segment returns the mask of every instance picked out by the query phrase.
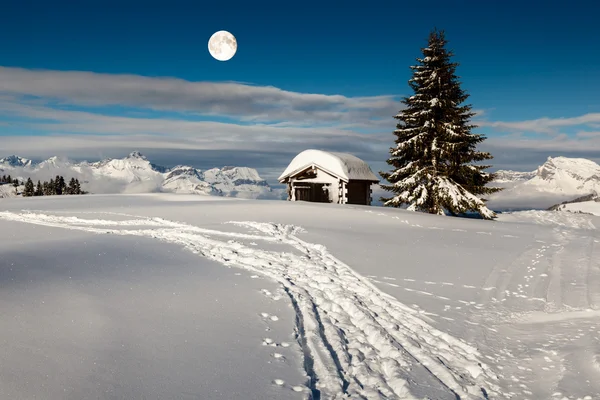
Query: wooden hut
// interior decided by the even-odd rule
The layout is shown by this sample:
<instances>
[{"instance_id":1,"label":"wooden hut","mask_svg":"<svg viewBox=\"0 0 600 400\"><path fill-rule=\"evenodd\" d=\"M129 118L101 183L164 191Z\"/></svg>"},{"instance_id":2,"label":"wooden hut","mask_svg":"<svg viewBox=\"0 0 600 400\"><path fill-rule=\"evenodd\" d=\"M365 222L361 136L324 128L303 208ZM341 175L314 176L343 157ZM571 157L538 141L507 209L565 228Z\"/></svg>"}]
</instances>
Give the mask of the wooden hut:
<instances>
[{"instance_id":1,"label":"wooden hut","mask_svg":"<svg viewBox=\"0 0 600 400\"><path fill-rule=\"evenodd\" d=\"M278 179L280 183L288 184L288 201L303 201L347 204L370 205L372 200L371 184L380 182L366 162L351 154L329 152L318 150L305 150L296 156Z\"/></svg>"}]
</instances>

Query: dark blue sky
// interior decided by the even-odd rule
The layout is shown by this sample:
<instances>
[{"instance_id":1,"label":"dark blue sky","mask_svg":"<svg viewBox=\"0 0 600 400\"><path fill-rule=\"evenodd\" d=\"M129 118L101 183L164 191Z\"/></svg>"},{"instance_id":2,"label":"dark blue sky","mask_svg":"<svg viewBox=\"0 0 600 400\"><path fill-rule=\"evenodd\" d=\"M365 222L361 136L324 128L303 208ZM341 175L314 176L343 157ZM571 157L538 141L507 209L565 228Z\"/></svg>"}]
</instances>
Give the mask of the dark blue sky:
<instances>
[{"instance_id":1,"label":"dark blue sky","mask_svg":"<svg viewBox=\"0 0 600 400\"><path fill-rule=\"evenodd\" d=\"M150 1L5 1L0 18L0 64L6 66L179 77L188 80L231 80L278 87L295 91L348 95L405 94L410 72L408 68L425 42L429 30L435 27L444 29L461 65L459 72L476 108L493 108L494 117L508 120L549 116L568 116L600 110L600 33L597 28L600 6L594 1L426 1L317 2L253 1ZM213 32L221 29L230 30L237 38L240 50L230 62L220 63L207 56L206 41Z\"/></svg>"},{"instance_id":2,"label":"dark blue sky","mask_svg":"<svg viewBox=\"0 0 600 400\"><path fill-rule=\"evenodd\" d=\"M5 80L15 81L14 69L64 71L87 71L99 74L126 74L151 77L175 77L187 81L219 82L232 81L259 86L271 86L296 93L355 96L407 95L410 68L433 27L443 28L461 66L457 69L474 109L483 111L482 131L492 137L511 134L531 135L542 134L565 135L572 138L577 134L593 135L600 130L600 57L600 33L597 28L600 5L592 1L369 1L351 2L221 1L49 1L3 0L0 15L0 66L7 67ZM113 101L93 110L70 94L63 96L32 87L38 77L34 74L26 79L27 89L0 88L0 94L17 95L19 103L32 101L64 110L91 111L103 115L170 117L173 112L196 111L171 107L150 107L127 103L123 109ZM227 62L217 62L207 52L207 40L216 30L228 30L236 36L239 48L235 57ZM17 121L13 115L8 128L0 122L0 135L34 133L42 128ZM236 115L217 113L207 119L223 122ZM551 119L530 129L527 120ZM61 127L51 133L73 133L73 129ZM194 118L206 119L206 114L199 112ZM18 114L28 119L32 116L20 110ZM266 123L282 123L286 120L277 119ZM554 121L568 118L567 124ZM5 121L12 116L4 112ZM364 127L354 131L364 133Z\"/></svg>"}]
</instances>

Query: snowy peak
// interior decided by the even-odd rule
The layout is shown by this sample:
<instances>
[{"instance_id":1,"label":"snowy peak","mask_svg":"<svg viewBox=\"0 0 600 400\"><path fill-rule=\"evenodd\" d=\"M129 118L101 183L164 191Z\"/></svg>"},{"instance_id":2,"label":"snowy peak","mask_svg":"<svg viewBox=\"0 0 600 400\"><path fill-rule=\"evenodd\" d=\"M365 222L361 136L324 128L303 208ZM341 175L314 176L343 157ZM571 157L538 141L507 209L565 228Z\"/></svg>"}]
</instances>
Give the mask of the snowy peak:
<instances>
[{"instance_id":1,"label":"snowy peak","mask_svg":"<svg viewBox=\"0 0 600 400\"><path fill-rule=\"evenodd\" d=\"M54 156L35 165L35 170L42 170L62 168L70 167L72 165L67 158L63 157Z\"/></svg>"},{"instance_id":2,"label":"snowy peak","mask_svg":"<svg viewBox=\"0 0 600 400\"><path fill-rule=\"evenodd\" d=\"M582 195L600 192L600 166L593 161L581 158L549 157L547 161L536 170L536 176L525 183L540 190L571 195Z\"/></svg>"},{"instance_id":3,"label":"snowy peak","mask_svg":"<svg viewBox=\"0 0 600 400\"><path fill-rule=\"evenodd\" d=\"M497 178L492 184L506 189L489 197L491 207L497 210L506 209L546 209L553 205L567 201L571 201L582 196L600 194L600 165L590 160L581 158L549 157L546 162L532 172L499 171L495 173Z\"/></svg>"},{"instance_id":4,"label":"snowy peak","mask_svg":"<svg viewBox=\"0 0 600 400\"><path fill-rule=\"evenodd\" d=\"M548 160L541 166L537 169L536 174L540 179L549 181L568 177L580 181L584 181L599 176L600 172L600 166L593 161L581 158L552 157L548 157Z\"/></svg>"},{"instance_id":5,"label":"snowy peak","mask_svg":"<svg viewBox=\"0 0 600 400\"><path fill-rule=\"evenodd\" d=\"M240 190L249 192L262 191L262 188L270 190L268 183L263 179L259 175L255 169L244 167L224 167L223 169L213 168L204 172L204 180L213 185L223 192L236 192Z\"/></svg>"},{"instance_id":6,"label":"snowy peak","mask_svg":"<svg viewBox=\"0 0 600 400\"><path fill-rule=\"evenodd\" d=\"M165 179L173 179L179 177L193 177L202 180L203 177L200 171L192 167L186 166L177 166L165 172Z\"/></svg>"},{"instance_id":7,"label":"snowy peak","mask_svg":"<svg viewBox=\"0 0 600 400\"><path fill-rule=\"evenodd\" d=\"M147 160L147 158L142 154L138 151L133 151L125 158L130 159L134 159Z\"/></svg>"},{"instance_id":8,"label":"snowy peak","mask_svg":"<svg viewBox=\"0 0 600 400\"><path fill-rule=\"evenodd\" d=\"M90 164L90 166L96 175L103 176L107 176L119 180L128 182L151 181L162 180L162 176L161 172L154 168L147 158L137 151L131 153L126 157L122 159L110 159Z\"/></svg>"},{"instance_id":9,"label":"snowy peak","mask_svg":"<svg viewBox=\"0 0 600 400\"><path fill-rule=\"evenodd\" d=\"M17 167L29 167L32 165L32 161L28 159L14 155L10 155L12 156L5 157L0 159L0 168L9 168L9 169Z\"/></svg>"}]
</instances>

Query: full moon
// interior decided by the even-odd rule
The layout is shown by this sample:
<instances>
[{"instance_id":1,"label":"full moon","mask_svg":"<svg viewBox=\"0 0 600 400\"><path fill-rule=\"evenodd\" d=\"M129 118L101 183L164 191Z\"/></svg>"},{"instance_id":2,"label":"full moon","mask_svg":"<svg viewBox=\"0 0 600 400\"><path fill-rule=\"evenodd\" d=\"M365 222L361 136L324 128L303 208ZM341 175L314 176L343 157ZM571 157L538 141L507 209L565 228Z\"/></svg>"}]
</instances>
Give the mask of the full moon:
<instances>
[{"instance_id":1,"label":"full moon","mask_svg":"<svg viewBox=\"0 0 600 400\"><path fill-rule=\"evenodd\" d=\"M230 32L226 31L218 31L211 36L208 43L208 49L211 56L217 60L222 61L226 61L231 59L235 54L237 50L237 43L236 39Z\"/></svg>"}]
</instances>

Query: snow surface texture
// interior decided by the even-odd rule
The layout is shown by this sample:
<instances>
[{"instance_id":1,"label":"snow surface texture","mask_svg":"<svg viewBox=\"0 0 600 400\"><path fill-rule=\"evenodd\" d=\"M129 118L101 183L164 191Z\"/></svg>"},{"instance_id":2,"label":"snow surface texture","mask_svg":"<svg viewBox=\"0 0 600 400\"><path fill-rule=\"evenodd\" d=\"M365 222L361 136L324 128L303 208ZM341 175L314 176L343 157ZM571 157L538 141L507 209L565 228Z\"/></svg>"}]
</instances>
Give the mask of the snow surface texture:
<instances>
[{"instance_id":1,"label":"snow surface texture","mask_svg":"<svg viewBox=\"0 0 600 400\"><path fill-rule=\"evenodd\" d=\"M293 173L300 171L312 165L316 165L346 181L351 180L366 180L379 182L379 178L374 174L367 163L352 154L329 152L309 149L298 154L290 163L279 178L279 182Z\"/></svg>"},{"instance_id":2,"label":"snow surface texture","mask_svg":"<svg viewBox=\"0 0 600 400\"><path fill-rule=\"evenodd\" d=\"M67 178L76 177L81 181L84 189L93 193L136 193L165 192L189 194L212 195L253 199L259 198L282 199L283 190L273 190L258 174L255 169L244 167L225 167L221 169L216 168L203 171L187 166L179 166L169 169L152 164L147 158L138 152L133 152L123 159L110 159L92 163L85 162L73 163L67 159L56 157L34 164L30 161L14 155L0 160L0 172L24 179L31 177L34 181L47 180L61 174Z\"/></svg>"},{"instance_id":3,"label":"snow surface texture","mask_svg":"<svg viewBox=\"0 0 600 400\"><path fill-rule=\"evenodd\" d=\"M559 203L581 196L600 192L600 166L592 161L580 158L549 157L547 161L535 171L531 172L497 171L497 180L490 185L505 187L503 191L489 196L488 205L494 210L535 208L544 209Z\"/></svg>"},{"instance_id":4,"label":"snow surface texture","mask_svg":"<svg viewBox=\"0 0 600 400\"><path fill-rule=\"evenodd\" d=\"M29 199L31 211L21 211L24 200L6 200L8 210L0 213L2 224L24 223L82 233L153 239L178 245L224 265L240 268L253 276L264 276L279 284L296 314L297 347L303 356L304 371L309 378L304 386L273 375L270 380L275 387L304 397L389 399L529 399L600 398L598 358L600 351L600 270L597 226L599 219L588 215L538 211L499 215L507 222L490 222L416 214L400 210L375 211L369 208L304 203L236 201L167 203L161 199L176 196L87 196L84 203L80 198L52 199ZM264 347L280 343L269 355L272 362L288 358L287 346L271 337L261 338ZM263 320L278 324L279 314L249 311ZM135 215L114 212L125 207L135 209ZM271 290L263 293L271 298L280 296Z\"/></svg>"},{"instance_id":5,"label":"snow surface texture","mask_svg":"<svg viewBox=\"0 0 600 400\"><path fill-rule=\"evenodd\" d=\"M587 213L595 215L600 217L600 201L586 201L582 202L566 204L561 207L561 211L565 211L579 213Z\"/></svg>"}]
</instances>

